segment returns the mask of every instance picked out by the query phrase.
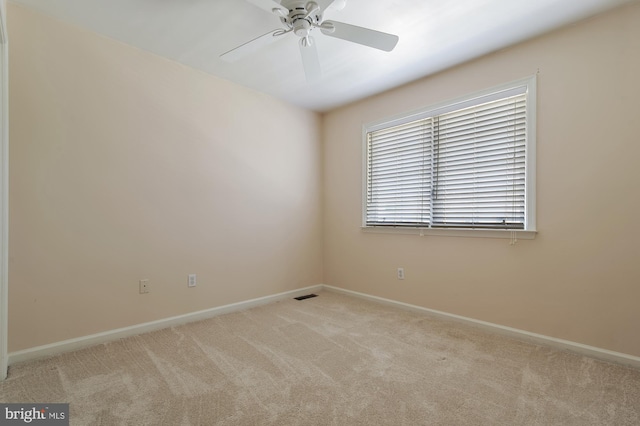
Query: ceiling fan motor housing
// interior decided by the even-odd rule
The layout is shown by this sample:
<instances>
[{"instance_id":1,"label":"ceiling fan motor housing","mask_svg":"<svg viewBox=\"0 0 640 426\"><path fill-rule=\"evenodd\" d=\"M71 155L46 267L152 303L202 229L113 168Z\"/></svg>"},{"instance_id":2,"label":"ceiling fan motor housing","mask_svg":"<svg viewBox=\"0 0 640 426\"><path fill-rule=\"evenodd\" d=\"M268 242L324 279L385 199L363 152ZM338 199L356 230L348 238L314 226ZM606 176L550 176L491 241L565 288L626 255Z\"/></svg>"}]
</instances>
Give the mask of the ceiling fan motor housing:
<instances>
[{"instance_id":1,"label":"ceiling fan motor housing","mask_svg":"<svg viewBox=\"0 0 640 426\"><path fill-rule=\"evenodd\" d=\"M291 29L298 37L306 38L314 26L319 26L322 21L322 12L315 2L308 2L296 0L282 0L281 5L289 10L289 14L280 18L284 25Z\"/></svg>"}]
</instances>

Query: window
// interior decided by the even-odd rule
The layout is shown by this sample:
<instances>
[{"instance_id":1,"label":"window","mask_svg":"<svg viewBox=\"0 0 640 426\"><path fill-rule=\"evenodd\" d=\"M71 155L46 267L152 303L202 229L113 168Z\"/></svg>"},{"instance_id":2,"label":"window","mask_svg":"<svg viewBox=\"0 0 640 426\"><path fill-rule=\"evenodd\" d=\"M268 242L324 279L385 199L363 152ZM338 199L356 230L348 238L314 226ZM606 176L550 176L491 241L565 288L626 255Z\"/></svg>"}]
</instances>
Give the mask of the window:
<instances>
[{"instance_id":1,"label":"window","mask_svg":"<svg viewBox=\"0 0 640 426\"><path fill-rule=\"evenodd\" d=\"M366 162L364 224L365 228L400 228L424 231L435 230L485 230L487 236L509 236L503 231L535 231L535 184L534 180L535 158L535 77L517 82L457 101L430 108L383 122L366 125L364 129Z\"/></svg>"}]
</instances>

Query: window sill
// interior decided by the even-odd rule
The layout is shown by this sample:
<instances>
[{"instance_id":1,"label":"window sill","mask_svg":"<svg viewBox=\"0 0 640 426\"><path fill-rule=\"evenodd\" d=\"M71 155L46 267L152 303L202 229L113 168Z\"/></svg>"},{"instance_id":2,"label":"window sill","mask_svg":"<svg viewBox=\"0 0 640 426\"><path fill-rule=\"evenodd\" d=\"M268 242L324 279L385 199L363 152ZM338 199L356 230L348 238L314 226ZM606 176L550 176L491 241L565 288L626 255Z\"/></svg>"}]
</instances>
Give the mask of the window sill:
<instances>
[{"instance_id":1,"label":"window sill","mask_svg":"<svg viewBox=\"0 0 640 426\"><path fill-rule=\"evenodd\" d=\"M362 231L368 233L399 234L408 235L431 236L461 237L486 238L492 238L511 239L514 232L517 239L526 240L531 240L536 237L537 231L529 230L507 230L485 229L444 229L422 228L383 226L363 226Z\"/></svg>"}]
</instances>

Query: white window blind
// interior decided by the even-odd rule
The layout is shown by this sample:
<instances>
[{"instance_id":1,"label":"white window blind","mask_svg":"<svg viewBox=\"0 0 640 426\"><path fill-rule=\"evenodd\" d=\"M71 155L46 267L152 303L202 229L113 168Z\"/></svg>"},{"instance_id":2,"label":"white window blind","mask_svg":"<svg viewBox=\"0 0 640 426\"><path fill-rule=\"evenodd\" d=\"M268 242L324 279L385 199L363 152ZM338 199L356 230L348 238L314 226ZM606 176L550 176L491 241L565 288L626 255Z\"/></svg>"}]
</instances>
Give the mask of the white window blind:
<instances>
[{"instance_id":1,"label":"white window blind","mask_svg":"<svg viewBox=\"0 0 640 426\"><path fill-rule=\"evenodd\" d=\"M374 132L369 133L367 223L389 225L417 225L431 222L432 141L433 131L432 119L425 119Z\"/></svg>"},{"instance_id":2,"label":"white window blind","mask_svg":"<svg viewBox=\"0 0 640 426\"><path fill-rule=\"evenodd\" d=\"M526 218L527 91L458 109L446 108L444 112L391 126L378 128L366 133L367 155L365 226L394 226L439 228L524 229Z\"/></svg>"}]
</instances>

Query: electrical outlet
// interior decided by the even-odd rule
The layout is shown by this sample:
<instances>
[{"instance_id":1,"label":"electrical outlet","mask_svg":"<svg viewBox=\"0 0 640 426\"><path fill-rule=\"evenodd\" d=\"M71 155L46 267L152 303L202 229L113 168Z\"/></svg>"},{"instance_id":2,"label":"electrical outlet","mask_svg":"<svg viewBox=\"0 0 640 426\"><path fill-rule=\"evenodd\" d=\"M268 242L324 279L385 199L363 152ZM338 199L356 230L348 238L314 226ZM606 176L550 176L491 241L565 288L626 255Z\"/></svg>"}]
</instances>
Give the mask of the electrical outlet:
<instances>
[{"instance_id":1,"label":"electrical outlet","mask_svg":"<svg viewBox=\"0 0 640 426\"><path fill-rule=\"evenodd\" d=\"M139 293L141 294L145 294L150 292L150 288L149 279L143 279L139 281Z\"/></svg>"},{"instance_id":2,"label":"electrical outlet","mask_svg":"<svg viewBox=\"0 0 640 426\"><path fill-rule=\"evenodd\" d=\"M188 277L188 287L195 287L197 283L197 281L196 274L189 274Z\"/></svg>"},{"instance_id":3,"label":"electrical outlet","mask_svg":"<svg viewBox=\"0 0 640 426\"><path fill-rule=\"evenodd\" d=\"M404 268L397 268L397 279L399 280L403 280L405 279L405 275Z\"/></svg>"}]
</instances>

